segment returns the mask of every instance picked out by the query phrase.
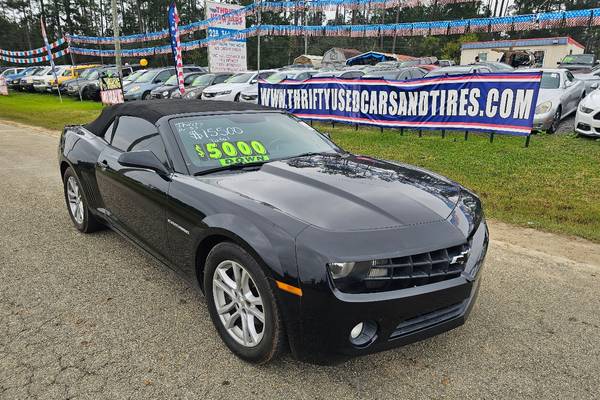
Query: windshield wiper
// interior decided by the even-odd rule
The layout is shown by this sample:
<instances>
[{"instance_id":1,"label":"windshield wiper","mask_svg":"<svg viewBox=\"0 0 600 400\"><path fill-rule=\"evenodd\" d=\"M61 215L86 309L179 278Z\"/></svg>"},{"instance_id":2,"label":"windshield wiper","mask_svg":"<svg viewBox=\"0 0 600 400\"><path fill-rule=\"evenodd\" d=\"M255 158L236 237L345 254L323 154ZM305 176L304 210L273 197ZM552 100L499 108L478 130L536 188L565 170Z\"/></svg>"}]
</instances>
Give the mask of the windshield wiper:
<instances>
[{"instance_id":1,"label":"windshield wiper","mask_svg":"<svg viewBox=\"0 0 600 400\"><path fill-rule=\"evenodd\" d=\"M248 163L240 163L217 167L211 168L197 172L192 175L198 176L210 174L215 172L233 170L237 170L249 168L254 167L259 167L271 161L263 161Z\"/></svg>"},{"instance_id":2,"label":"windshield wiper","mask_svg":"<svg viewBox=\"0 0 600 400\"><path fill-rule=\"evenodd\" d=\"M305 152L307 153L303 153L289 157L288 159L292 159L296 158L314 156L326 156L341 157L348 153L328 152Z\"/></svg>"}]
</instances>

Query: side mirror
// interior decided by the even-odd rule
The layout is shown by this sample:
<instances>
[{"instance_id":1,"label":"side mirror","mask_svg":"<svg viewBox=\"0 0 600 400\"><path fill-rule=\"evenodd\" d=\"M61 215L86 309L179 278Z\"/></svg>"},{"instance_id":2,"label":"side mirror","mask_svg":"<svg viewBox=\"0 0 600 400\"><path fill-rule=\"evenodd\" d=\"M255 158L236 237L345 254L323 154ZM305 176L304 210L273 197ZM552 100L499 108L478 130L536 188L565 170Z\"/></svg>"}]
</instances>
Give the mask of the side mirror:
<instances>
[{"instance_id":1,"label":"side mirror","mask_svg":"<svg viewBox=\"0 0 600 400\"><path fill-rule=\"evenodd\" d=\"M255 84L259 81L256 79L252 79L250 82L250 84Z\"/></svg>"},{"instance_id":2,"label":"side mirror","mask_svg":"<svg viewBox=\"0 0 600 400\"><path fill-rule=\"evenodd\" d=\"M561 63L561 61L559 61L558 60L557 65L560 65Z\"/></svg>"},{"instance_id":3,"label":"side mirror","mask_svg":"<svg viewBox=\"0 0 600 400\"><path fill-rule=\"evenodd\" d=\"M156 172L161 176L165 176L169 175L169 172L152 151L148 150L143 150L139 151L135 151L125 152L120 155L118 159L119 164L127 167L147 169L150 169Z\"/></svg>"}]
</instances>

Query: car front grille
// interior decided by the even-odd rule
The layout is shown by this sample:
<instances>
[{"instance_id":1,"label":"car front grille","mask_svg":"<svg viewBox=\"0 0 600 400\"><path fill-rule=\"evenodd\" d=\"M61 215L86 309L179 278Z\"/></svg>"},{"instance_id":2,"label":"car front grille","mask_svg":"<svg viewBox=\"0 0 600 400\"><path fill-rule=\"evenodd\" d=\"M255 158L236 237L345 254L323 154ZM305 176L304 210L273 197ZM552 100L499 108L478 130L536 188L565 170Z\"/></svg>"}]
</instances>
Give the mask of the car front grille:
<instances>
[{"instance_id":1,"label":"car front grille","mask_svg":"<svg viewBox=\"0 0 600 400\"><path fill-rule=\"evenodd\" d=\"M213 93L202 93L202 97L206 98L210 98L215 97L215 94Z\"/></svg>"},{"instance_id":2,"label":"car front grille","mask_svg":"<svg viewBox=\"0 0 600 400\"><path fill-rule=\"evenodd\" d=\"M581 123L579 123L577 127L579 129L584 131L588 131L591 130L591 126L587 124Z\"/></svg>"},{"instance_id":3,"label":"car front grille","mask_svg":"<svg viewBox=\"0 0 600 400\"><path fill-rule=\"evenodd\" d=\"M366 291L380 291L395 290L426 285L459 277L465 268L470 246L466 243L461 245L429 252L391 259L377 260L372 270L387 269L386 275L369 273L364 281Z\"/></svg>"},{"instance_id":4,"label":"car front grille","mask_svg":"<svg viewBox=\"0 0 600 400\"><path fill-rule=\"evenodd\" d=\"M391 334L389 338L394 339L411 334L447 321L457 317L464 313L470 299L467 299L462 302L424 314L402 321Z\"/></svg>"}]
</instances>

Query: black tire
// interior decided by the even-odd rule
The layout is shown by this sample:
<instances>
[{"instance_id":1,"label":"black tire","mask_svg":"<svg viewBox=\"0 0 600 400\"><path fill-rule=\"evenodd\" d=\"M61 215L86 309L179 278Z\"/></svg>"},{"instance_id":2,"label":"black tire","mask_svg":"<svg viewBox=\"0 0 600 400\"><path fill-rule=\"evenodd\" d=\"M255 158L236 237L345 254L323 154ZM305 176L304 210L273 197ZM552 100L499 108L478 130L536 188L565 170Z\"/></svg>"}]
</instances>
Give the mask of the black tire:
<instances>
[{"instance_id":1,"label":"black tire","mask_svg":"<svg viewBox=\"0 0 600 400\"><path fill-rule=\"evenodd\" d=\"M102 223L97 220L89 211L87 198L79 179L73 171L71 167L68 167L63 176L63 186L66 205L70 217L75 227L80 231L84 233L91 233L103 228ZM83 216L82 221L78 221L73 214L69 201L68 190L68 183L71 176L77 183L78 187L81 192L81 197L83 212Z\"/></svg>"},{"instance_id":2,"label":"black tire","mask_svg":"<svg viewBox=\"0 0 600 400\"><path fill-rule=\"evenodd\" d=\"M148 100L150 97L150 92L146 92L142 95L141 99L144 100Z\"/></svg>"},{"instance_id":3,"label":"black tire","mask_svg":"<svg viewBox=\"0 0 600 400\"><path fill-rule=\"evenodd\" d=\"M562 113L561 107L559 106L553 117L552 123L551 124L547 131L548 134L554 134L558 129L560 124Z\"/></svg>"},{"instance_id":4,"label":"black tire","mask_svg":"<svg viewBox=\"0 0 600 400\"><path fill-rule=\"evenodd\" d=\"M239 102L240 101L240 97L241 93L239 93L235 96L234 100L235 102Z\"/></svg>"},{"instance_id":5,"label":"black tire","mask_svg":"<svg viewBox=\"0 0 600 400\"><path fill-rule=\"evenodd\" d=\"M245 361L257 364L264 364L280 355L285 345L285 335L283 322L273 290L263 270L256 260L241 247L231 242L223 242L218 244L210 251L205 264L203 284L207 301L208 309L212 320L221 338L233 353ZM249 274L262 300L264 317L264 327L263 336L259 343L253 347L247 347L237 342L227 331L217 312L213 289L213 277L220 263L229 260L239 263Z\"/></svg>"}]
</instances>

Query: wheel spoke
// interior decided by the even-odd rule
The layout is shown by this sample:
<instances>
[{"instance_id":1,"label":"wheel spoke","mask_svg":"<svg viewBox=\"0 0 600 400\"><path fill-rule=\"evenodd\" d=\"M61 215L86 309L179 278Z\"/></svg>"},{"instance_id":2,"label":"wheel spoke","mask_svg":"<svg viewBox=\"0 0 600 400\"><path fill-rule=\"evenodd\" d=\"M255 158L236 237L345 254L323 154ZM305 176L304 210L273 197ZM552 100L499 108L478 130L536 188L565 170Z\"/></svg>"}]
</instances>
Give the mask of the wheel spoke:
<instances>
[{"instance_id":1,"label":"wheel spoke","mask_svg":"<svg viewBox=\"0 0 600 400\"><path fill-rule=\"evenodd\" d=\"M241 272L240 273L241 275L239 280L236 279L237 282L239 282L239 288L245 293L250 290L249 289L249 276L248 272L244 269L240 268Z\"/></svg>"},{"instance_id":2,"label":"wheel spoke","mask_svg":"<svg viewBox=\"0 0 600 400\"><path fill-rule=\"evenodd\" d=\"M236 312L230 315L230 317L225 325L226 328L228 329L232 329L234 326L237 319L241 317L241 315L239 311L236 311Z\"/></svg>"},{"instance_id":3,"label":"wheel spoke","mask_svg":"<svg viewBox=\"0 0 600 400\"><path fill-rule=\"evenodd\" d=\"M220 307L217 307L217 311L219 315L224 314L230 311L235 307L236 303L236 302L232 300L231 302Z\"/></svg>"},{"instance_id":4,"label":"wheel spoke","mask_svg":"<svg viewBox=\"0 0 600 400\"><path fill-rule=\"evenodd\" d=\"M219 280L214 279L213 284L223 291L226 294L232 299L236 298L235 297L234 291L233 291L231 287L230 287L225 283Z\"/></svg>"},{"instance_id":5,"label":"wheel spoke","mask_svg":"<svg viewBox=\"0 0 600 400\"><path fill-rule=\"evenodd\" d=\"M241 315L242 329L242 338L244 345L248 345L251 339L250 338L248 314L243 314Z\"/></svg>"},{"instance_id":6,"label":"wheel spoke","mask_svg":"<svg viewBox=\"0 0 600 400\"><path fill-rule=\"evenodd\" d=\"M262 323L264 324L265 320L264 317L264 313L257 308L252 306L247 308L248 313L252 315L253 317L257 319Z\"/></svg>"},{"instance_id":7,"label":"wheel spoke","mask_svg":"<svg viewBox=\"0 0 600 400\"><path fill-rule=\"evenodd\" d=\"M227 274L225 269L221 268L220 267L217 271L219 277L222 283L226 285L230 288L229 290L233 292L233 291L237 290L238 287L236 281L232 280Z\"/></svg>"},{"instance_id":8,"label":"wheel spoke","mask_svg":"<svg viewBox=\"0 0 600 400\"><path fill-rule=\"evenodd\" d=\"M248 329L252 342L256 344L260 341L261 336L256 330L256 326L254 321L254 317L251 315L247 315L248 321Z\"/></svg>"}]
</instances>

